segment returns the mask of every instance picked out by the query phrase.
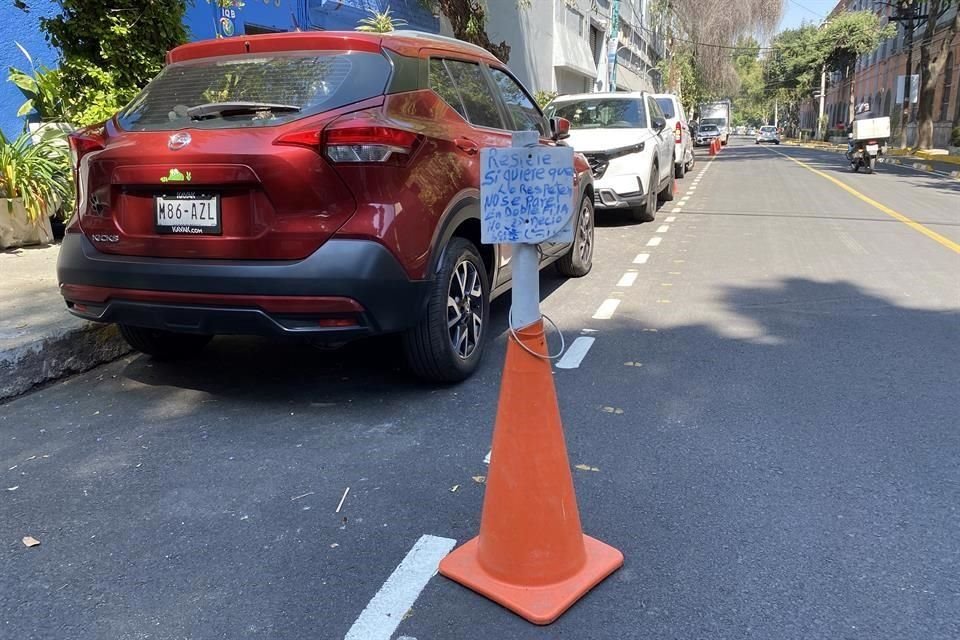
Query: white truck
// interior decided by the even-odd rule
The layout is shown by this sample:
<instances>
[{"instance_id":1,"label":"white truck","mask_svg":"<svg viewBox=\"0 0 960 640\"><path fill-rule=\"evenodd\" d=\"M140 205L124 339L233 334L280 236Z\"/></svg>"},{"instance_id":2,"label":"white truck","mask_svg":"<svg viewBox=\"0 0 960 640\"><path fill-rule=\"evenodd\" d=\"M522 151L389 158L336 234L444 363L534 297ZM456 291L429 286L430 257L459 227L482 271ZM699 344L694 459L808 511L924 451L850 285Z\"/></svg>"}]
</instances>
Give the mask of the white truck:
<instances>
[{"instance_id":1,"label":"white truck","mask_svg":"<svg viewBox=\"0 0 960 640\"><path fill-rule=\"evenodd\" d=\"M722 145L727 145L731 131L732 113L731 102L729 99L715 102L701 103L698 108L699 116L698 125L709 124L716 125L720 132L720 138Z\"/></svg>"}]
</instances>

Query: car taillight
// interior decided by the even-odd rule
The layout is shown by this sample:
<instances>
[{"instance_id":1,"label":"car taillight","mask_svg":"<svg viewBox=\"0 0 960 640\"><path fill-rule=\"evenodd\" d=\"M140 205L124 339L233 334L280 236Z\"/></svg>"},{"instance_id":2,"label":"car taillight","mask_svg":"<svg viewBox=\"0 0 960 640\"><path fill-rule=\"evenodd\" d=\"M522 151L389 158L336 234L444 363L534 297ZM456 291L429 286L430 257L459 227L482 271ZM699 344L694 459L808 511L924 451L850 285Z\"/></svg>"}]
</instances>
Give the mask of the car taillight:
<instances>
[{"instance_id":1,"label":"car taillight","mask_svg":"<svg viewBox=\"0 0 960 640\"><path fill-rule=\"evenodd\" d=\"M104 141L99 129L85 129L68 135L68 139L72 164L75 171L79 166L80 160L87 154L94 151L98 151L104 149Z\"/></svg>"},{"instance_id":2,"label":"car taillight","mask_svg":"<svg viewBox=\"0 0 960 640\"><path fill-rule=\"evenodd\" d=\"M284 134L275 140L275 144L282 144L304 146L320 151L333 163L404 163L416 149L421 139L419 134L403 129L387 126L369 124L369 120L349 121L334 123L321 131L303 131Z\"/></svg>"},{"instance_id":3,"label":"car taillight","mask_svg":"<svg viewBox=\"0 0 960 640\"><path fill-rule=\"evenodd\" d=\"M338 163L380 163L399 160L403 161L411 155L419 142L420 136L414 132L385 126L353 126L335 127L324 130L323 147L326 156L332 161Z\"/></svg>"},{"instance_id":4,"label":"car taillight","mask_svg":"<svg viewBox=\"0 0 960 640\"><path fill-rule=\"evenodd\" d=\"M675 126L675 143L680 144L682 141L682 126L680 122L677 122Z\"/></svg>"}]
</instances>

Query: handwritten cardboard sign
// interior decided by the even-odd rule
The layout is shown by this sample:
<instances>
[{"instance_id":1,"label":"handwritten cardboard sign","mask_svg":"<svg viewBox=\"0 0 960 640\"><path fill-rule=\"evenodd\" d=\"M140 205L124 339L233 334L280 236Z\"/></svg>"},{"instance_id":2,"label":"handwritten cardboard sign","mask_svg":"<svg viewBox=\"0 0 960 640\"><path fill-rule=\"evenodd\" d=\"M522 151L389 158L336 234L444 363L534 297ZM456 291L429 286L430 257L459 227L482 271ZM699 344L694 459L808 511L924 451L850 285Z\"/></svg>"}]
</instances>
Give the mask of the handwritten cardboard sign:
<instances>
[{"instance_id":1,"label":"handwritten cardboard sign","mask_svg":"<svg viewBox=\"0 0 960 640\"><path fill-rule=\"evenodd\" d=\"M485 148L480 151L481 176L481 241L486 244L509 243L539 244L546 241L557 242L573 242L574 194L573 148L567 147L529 146L531 147Z\"/></svg>"}]
</instances>

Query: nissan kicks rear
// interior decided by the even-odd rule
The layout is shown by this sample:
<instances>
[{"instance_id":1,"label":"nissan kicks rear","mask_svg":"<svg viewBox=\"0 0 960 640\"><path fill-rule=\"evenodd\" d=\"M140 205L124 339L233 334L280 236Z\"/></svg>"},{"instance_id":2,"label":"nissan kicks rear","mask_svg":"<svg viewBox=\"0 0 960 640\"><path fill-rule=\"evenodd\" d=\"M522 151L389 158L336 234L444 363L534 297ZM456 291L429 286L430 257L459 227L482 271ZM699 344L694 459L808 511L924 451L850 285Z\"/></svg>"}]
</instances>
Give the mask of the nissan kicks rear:
<instances>
[{"instance_id":1,"label":"nissan kicks rear","mask_svg":"<svg viewBox=\"0 0 960 640\"><path fill-rule=\"evenodd\" d=\"M71 135L78 205L60 253L57 279L70 312L85 319L116 323L133 348L161 359L193 355L218 333L305 337L332 345L375 334L399 333L410 369L422 377L439 381L461 381L477 368L489 330L489 300L510 287L508 247L480 245L479 148L510 145L511 130L539 130L543 144L555 144L564 126L546 120L528 93L495 57L478 47L451 39L414 33L376 34L316 32L245 37L192 43L170 51L165 69L121 112L102 125ZM572 244L543 245L543 265L556 262L561 273L579 277L591 270L593 246L593 185L585 159L576 157L577 234Z\"/></svg>"}]
</instances>

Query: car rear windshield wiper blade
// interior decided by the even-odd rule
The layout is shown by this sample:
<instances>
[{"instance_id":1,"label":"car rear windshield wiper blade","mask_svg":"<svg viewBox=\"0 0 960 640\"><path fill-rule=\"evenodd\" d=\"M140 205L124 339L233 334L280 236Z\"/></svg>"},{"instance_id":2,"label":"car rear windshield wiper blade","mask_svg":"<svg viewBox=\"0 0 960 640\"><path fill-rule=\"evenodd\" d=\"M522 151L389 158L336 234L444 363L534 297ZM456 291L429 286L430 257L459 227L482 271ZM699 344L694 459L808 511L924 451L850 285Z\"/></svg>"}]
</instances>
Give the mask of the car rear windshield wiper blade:
<instances>
[{"instance_id":1,"label":"car rear windshield wiper blade","mask_svg":"<svg viewBox=\"0 0 960 640\"><path fill-rule=\"evenodd\" d=\"M186 110L186 115L195 120L202 119L206 117L221 115L240 115L262 112L271 112L290 113L302 111L300 107L293 105L239 101L233 102L219 102L202 104L191 107Z\"/></svg>"}]
</instances>

